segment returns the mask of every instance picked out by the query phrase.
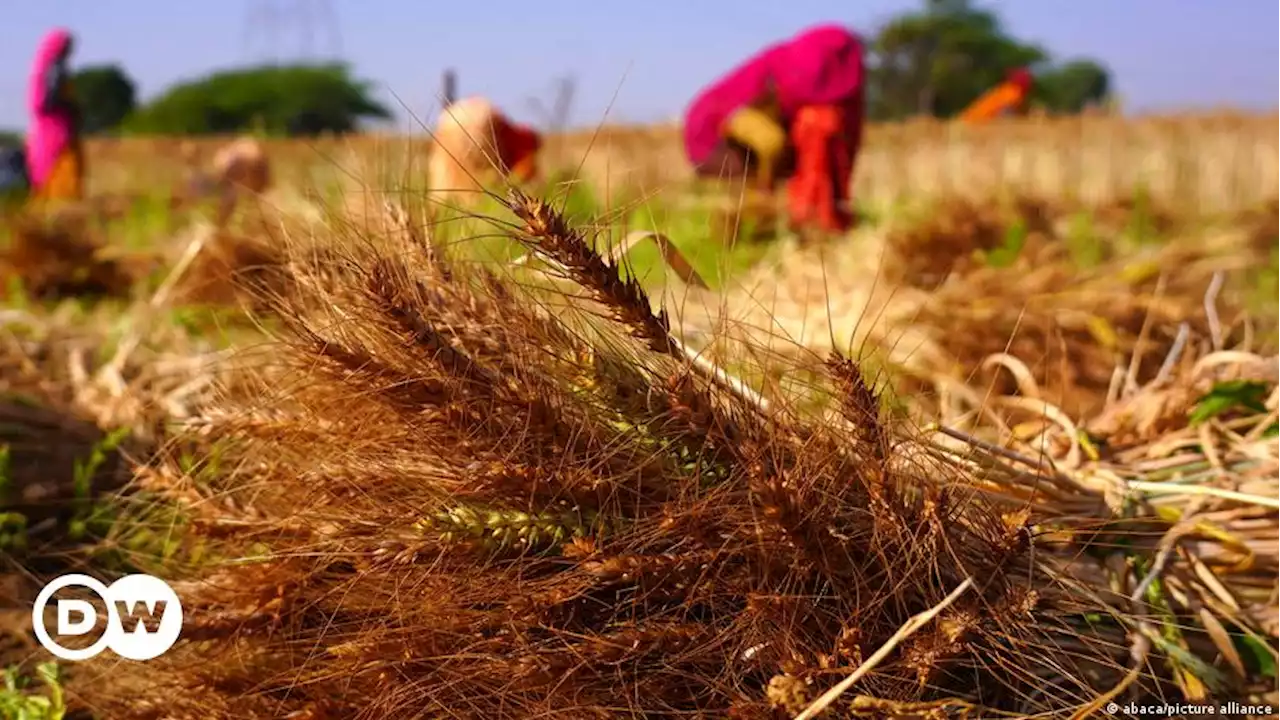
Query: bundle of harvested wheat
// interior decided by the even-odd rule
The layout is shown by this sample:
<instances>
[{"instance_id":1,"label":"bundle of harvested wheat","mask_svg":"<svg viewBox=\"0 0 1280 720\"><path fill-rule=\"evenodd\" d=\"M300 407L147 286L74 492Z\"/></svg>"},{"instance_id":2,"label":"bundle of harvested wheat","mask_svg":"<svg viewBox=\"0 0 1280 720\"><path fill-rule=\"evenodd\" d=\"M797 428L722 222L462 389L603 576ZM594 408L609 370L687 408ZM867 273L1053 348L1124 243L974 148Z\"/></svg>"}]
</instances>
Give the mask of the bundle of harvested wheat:
<instances>
[{"instance_id":1,"label":"bundle of harvested wheat","mask_svg":"<svg viewBox=\"0 0 1280 720\"><path fill-rule=\"evenodd\" d=\"M6 280L8 292L19 288L31 297L46 299L73 296L101 296L128 297L137 282L154 268L157 259L149 255L114 255L94 233L84 218L67 213L46 217L28 216L16 218L11 227L12 239L0 257L0 276Z\"/></svg>"},{"instance_id":2,"label":"bundle of harvested wheat","mask_svg":"<svg viewBox=\"0 0 1280 720\"><path fill-rule=\"evenodd\" d=\"M1178 217L1171 209L1154 205L1148 198L1138 195L1113 199L1101 205L1090 208L1090 214L1101 229L1110 234L1117 234L1125 232L1136 232L1157 235L1167 235L1178 225Z\"/></svg>"},{"instance_id":3,"label":"bundle of harvested wheat","mask_svg":"<svg viewBox=\"0 0 1280 720\"><path fill-rule=\"evenodd\" d=\"M108 432L69 406L6 393L0 403L0 574L0 664L11 672L43 657L31 628L31 607L42 585L71 568L80 569L92 552L91 541L111 533L112 516L103 511L106 502L132 479L133 464L128 455L141 448L122 431ZM20 717L5 711L13 706L0 703L0 716Z\"/></svg>"},{"instance_id":4,"label":"bundle of harvested wheat","mask_svg":"<svg viewBox=\"0 0 1280 720\"><path fill-rule=\"evenodd\" d=\"M225 216L214 217L211 222L198 221L186 229L185 255L175 258L175 283L170 299L174 303L247 308L259 314L269 312L277 297L291 292L293 279L285 236L308 237L314 224L323 223L324 213L313 201L300 195L277 191L269 202L255 203L244 208L232 222ZM295 241L291 252L298 253L301 249ZM311 248L313 252L323 252L323 247Z\"/></svg>"},{"instance_id":5,"label":"bundle of harvested wheat","mask_svg":"<svg viewBox=\"0 0 1280 720\"><path fill-rule=\"evenodd\" d=\"M212 232L212 238L198 253L176 291L176 301L191 304L248 305L261 306L261 298L265 295L287 292L289 278L285 255L269 235L241 233L220 230Z\"/></svg>"},{"instance_id":6,"label":"bundle of harvested wheat","mask_svg":"<svg viewBox=\"0 0 1280 720\"><path fill-rule=\"evenodd\" d=\"M1161 665L1129 654L1147 636L1121 588L1077 579L1064 569L1079 551L1042 547L1034 527L1050 518L1067 537L1096 532L1100 501L1049 473L1033 474L979 448L963 459L926 448L886 421L857 364L836 355L826 365L825 382L841 411L834 418L763 400L700 361L672 335L667 316L545 204L515 195L510 207L524 224L514 236L578 290L556 292L425 251L407 256L360 240L346 243L342 268L300 265L299 289L278 309L290 329L256 393L235 395L200 424L203 436L232 441L243 455L234 496L253 503L222 550L255 556L181 587L186 621L180 645L140 675L97 686L92 698L119 717L741 717L865 715L1088 713L1112 699L1171 692ZM1025 500L1038 480L1052 494Z\"/></svg>"},{"instance_id":7,"label":"bundle of harvested wheat","mask_svg":"<svg viewBox=\"0 0 1280 720\"><path fill-rule=\"evenodd\" d=\"M7 309L0 317L0 392L73 411L105 428L127 427L133 435L155 440L165 420L189 416L197 399L212 388L218 351L190 338L183 328L149 313L142 303L123 313L111 308L83 309L67 303L52 311Z\"/></svg>"},{"instance_id":8,"label":"bundle of harvested wheat","mask_svg":"<svg viewBox=\"0 0 1280 720\"><path fill-rule=\"evenodd\" d=\"M1263 257L1274 254L1277 249L1277 241L1280 236L1280 200L1273 199L1255 210L1244 214L1244 225L1249 228L1249 234L1250 244L1254 251Z\"/></svg>"}]
</instances>

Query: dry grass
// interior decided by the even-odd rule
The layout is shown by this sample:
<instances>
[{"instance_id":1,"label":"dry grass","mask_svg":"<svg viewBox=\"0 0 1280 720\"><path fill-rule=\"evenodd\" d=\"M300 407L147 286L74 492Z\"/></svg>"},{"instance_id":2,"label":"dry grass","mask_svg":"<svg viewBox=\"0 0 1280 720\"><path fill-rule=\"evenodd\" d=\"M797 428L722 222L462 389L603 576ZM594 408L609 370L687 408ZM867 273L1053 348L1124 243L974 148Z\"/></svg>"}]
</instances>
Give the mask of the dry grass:
<instances>
[{"instance_id":1,"label":"dry grass","mask_svg":"<svg viewBox=\"0 0 1280 720\"><path fill-rule=\"evenodd\" d=\"M1215 348L1246 342L1251 349L1274 347L1275 304L1251 288L1275 275L1274 235L1269 249L1261 241L1265 216L1252 221L1253 214L1222 225L1182 225L1153 242L1148 230L1138 235L1093 223L1084 237L1076 233L1071 217L1046 202L1022 199L1008 204L952 201L920 222L867 229L834 246L787 251L774 266L759 267L724 301L691 291L681 309L688 337L714 355L742 340L764 360L781 353L790 357L766 376L785 385L784 370L812 354L859 347L865 360L891 372L895 393L916 406L922 419L963 425L987 410L988 393L1003 395L1027 391L1056 404L1073 417L1092 417L1114 393L1118 379L1150 378L1183 332L1215 337ZM1000 370L1009 354L1021 360L1022 375ZM1212 309L1205 293L1216 284Z\"/></svg>"}]
</instances>

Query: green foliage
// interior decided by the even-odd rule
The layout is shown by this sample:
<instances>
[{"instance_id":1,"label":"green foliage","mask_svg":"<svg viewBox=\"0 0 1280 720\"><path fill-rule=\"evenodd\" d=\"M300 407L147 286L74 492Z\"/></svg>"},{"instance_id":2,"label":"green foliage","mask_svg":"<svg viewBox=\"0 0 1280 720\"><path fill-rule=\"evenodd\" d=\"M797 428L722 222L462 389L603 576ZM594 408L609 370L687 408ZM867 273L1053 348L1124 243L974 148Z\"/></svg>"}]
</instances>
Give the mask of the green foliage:
<instances>
[{"instance_id":1,"label":"green foliage","mask_svg":"<svg viewBox=\"0 0 1280 720\"><path fill-rule=\"evenodd\" d=\"M125 124L125 129L132 133L188 135L235 133L256 130L267 135L310 135L353 132L363 118L387 119L391 113L371 97L369 83L352 79L345 64L316 66L269 66L222 72L197 80L177 85L140 109Z\"/></svg>"},{"instance_id":2,"label":"green foliage","mask_svg":"<svg viewBox=\"0 0 1280 720\"><path fill-rule=\"evenodd\" d=\"M13 485L10 472L11 454L10 446L7 444L0 445L0 504L4 504L10 501L9 495Z\"/></svg>"},{"instance_id":3,"label":"green foliage","mask_svg":"<svg viewBox=\"0 0 1280 720\"><path fill-rule=\"evenodd\" d=\"M21 551L26 548L27 532L27 517L21 513L15 512L0 512L0 552L12 553ZM10 469L11 452L9 445L0 445L0 508L10 502L10 494L13 484Z\"/></svg>"},{"instance_id":4,"label":"green foliage","mask_svg":"<svg viewBox=\"0 0 1280 720\"><path fill-rule=\"evenodd\" d=\"M1025 246L1029 233L1025 220L1017 217L1006 230L1001 245L981 254L986 265L993 267L1009 267L1015 262Z\"/></svg>"},{"instance_id":5,"label":"green foliage","mask_svg":"<svg viewBox=\"0 0 1280 720\"><path fill-rule=\"evenodd\" d=\"M1259 312L1274 311L1275 306L1275 299L1280 292L1280 247L1273 244L1269 254L1267 263L1258 265L1249 272L1249 281L1248 286L1253 288L1251 299L1251 306Z\"/></svg>"},{"instance_id":6,"label":"green foliage","mask_svg":"<svg viewBox=\"0 0 1280 720\"><path fill-rule=\"evenodd\" d=\"M916 115L955 116L988 90L1002 82L1010 70L1021 67L1035 67L1037 78L1033 100L1054 111L1077 112L1091 102L1101 101L1109 87L1109 75L1101 65L1089 60L1076 60L1059 67L1052 66L1046 49L1013 37L1006 32L995 13L975 7L967 0L927 0L923 9L901 15L884 25L869 43L868 111L873 119L893 120Z\"/></svg>"},{"instance_id":7,"label":"green foliage","mask_svg":"<svg viewBox=\"0 0 1280 720\"><path fill-rule=\"evenodd\" d=\"M13 666L7 667L4 672L3 687L0 687L0 718L7 720L60 720L67 714L60 674L56 663L46 662L36 666L36 673L48 695L30 694L28 687L28 682L19 672L18 668Z\"/></svg>"},{"instance_id":8,"label":"green foliage","mask_svg":"<svg viewBox=\"0 0 1280 720\"><path fill-rule=\"evenodd\" d=\"M22 278L16 275L12 275L5 280L6 294L6 301L9 306L14 309L21 310L27 309L31 303L31 299L26 289Z\"/></svg>"},{"instance_id":9,"label":"green foliage","mask_svg":"<svg viewBox=\"0 0 1280 720\"><path fill-rule=\"evenodd\" d=\"M1091 60L1074 60L1055 67L1047 68L1038 74L1033 99L1052 112L1061 113L1075 113L1091 105L1104 103L1110 94L1110 77L1106 68Z\"/></svg>"},{"instance_id":10,"label":"green foliage","mask_svg":"<svg viewBox=\"0 0 1280 720\"><path fill-rule=\"evenodd\" d=\"M1129 217L1124 230L1126 236L1139 245L1152 245L1160 242L1163 236L1157 224L1149 189L1144 185L1139 184L1133 191L1133 210Z\"/></svg>"},{"instance_id":11,"label":"green foliage","mask_svg":"<svg viewBox=\"0 0 1280 720\"><path fill-rule=\"evenodd\" d=\"M136 85L120 66L112 64L86 67L73 74L72 82L81 112L82 130L88 134L99 134L115 130L136 108L137 101Z\"/></svg>"},{"instance_id":12,"label":"green foliage","mask_svg":"<svg viewBox=\"0 0 1280 720\"><path fill-rule=\"evenodd\" d=\"M1277 661L1275 650L1264 640L1256 635L1232 634L1232 643L1241 656L1249 671L1263 677L1277 678Z\"/></svg>"},{"instance_id":13,"label":"green foliage","mask_svg":"<svg viewBox=\"0 0 1280 720\"><path fill-rule=\"evenodd\" d=\"M1196 425L1233 410L1245 410L1255 413L1266 413L1266 408L1264 403L1268 390L1267 385L1261 382L1244 380L1235 380L1216 383L1208 393L1201 397L1189 415L1191 424Z\"/></svg>"},{"instance_id":14,"label":"green foliage","mask_svg":"<svg viewBox=\"0 0 1280 720\"><path fill-rule=\"evenodd\" d=\"M28 518L24 514L16 512L0 512L0 552L15 554L21 553L27 548L28 528Z\"/></svg>"},{"instance_id":15,"label":"green foliage","mask_svg":"<svg viewBox=\"0 0 1280 720\"><path fill-rule=\"evenodd\" d=\"M73 479L73 501L75 505L75 514L70 523L68 534L71 539L76 540L82 539L93 530L90 520L96 519L101 513L95 513L92 495L92 479L109 457L129 435L129 428L118 428L107 435L92 447L89 457L75 461Z\"/></svg>"},{"instance_id":16,"label":"green foliage","mask_svg":"<svg viewBox=\"0 0 1280 720\"><path fill-rule=\"evenodd\" d=\"M1087 269L1096 267L1102 263L1105 258L1105 249L1095 230L1092 216L1085 211L1074 215L1071 219L1065 240L1069 252L1076 266Z\"/></svg>"}]
</instances>

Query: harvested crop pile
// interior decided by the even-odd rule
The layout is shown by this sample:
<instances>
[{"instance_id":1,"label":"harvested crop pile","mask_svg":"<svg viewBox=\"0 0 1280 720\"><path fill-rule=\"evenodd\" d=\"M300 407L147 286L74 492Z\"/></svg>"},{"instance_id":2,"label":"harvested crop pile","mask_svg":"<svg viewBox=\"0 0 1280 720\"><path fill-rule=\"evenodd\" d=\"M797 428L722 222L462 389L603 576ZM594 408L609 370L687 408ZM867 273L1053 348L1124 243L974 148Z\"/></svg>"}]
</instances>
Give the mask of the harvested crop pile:
<instances>
[{"instance_id":1,"label":"harvested crop pile","mask_svg":"<svg viewBox=\"0 0 1280 720\"><path fill-rule=\"evenodd\" d=\"M286 257L270 236L220 230L214 232L212 238L201 250L182 277L175 299L182 303L234 305L244 303L264 310L262 297L287 291L289 279Z\"/></svg>"},{"instance_id":2,"label":"harvested crop pile","mask_svg":"<svg viewBox=\"0 0 1280 720\"><path fill-rule=\"evenodd\" d=\"M32 398L7 396L0 400L0 535L0 655L0 665L12 669L41 656L31 628L31 606L42 585L59 574L82 570L86 547L109 522L99 509L132 478L133 464L122 451L128 440L121 434L109 433L65 407L37 404Z\"/></svg>"},{"instance_id":3,"label":"harvested crop pile","mask_svg":"<svg viewBox=\"0 0 1280 720\"><path fill-rule=\"evenodd\" d=\"M82 559L71 552L110 530L111 518L100 510L133 478L134 461L143 456L142 446L129 438L127 430L105 431L91 421L59 407L32 404L29 398L6 398L0 402L0 446L4 446L3 465L5 483L0 488L0 577L10 588L26 590L13 600L28 603L23 609L29 615L29 604L40 587L37 578L50 578ZM14 610L7 602L2 609ZM14 573L19 578L3 578Z\"/></svg>"},{"instance_id":4,"label":"harvested crop pile","mask_svg":"<svg viewBox=\"0 0 1280 720\"><path fill-rule=\"evenodd\" d=\"M37 307L22 310L10 309L0 315L0 392L29 397L42 404L69 409L105 428L128 427L132 435L153 441L163 436L165 421L188 417L197 401L217 380L219 351L208 342L192 337L184 327L140 302L125 310L109 307L82 307L68 303L47 311Z\"/></svg>"},{"instance_id":5,"label":"harvested crop pile","mask_svg":"<svg viewBox=\"0 0 1280 720\"><path fill-rule=\"evenodd\" d=\"M1151 236L1163 236L1173 231L1178 223L1177 217L1172 210L1154 205L1142 196L1131 196L1114 199L1102 205L1090 208L1090 215L1101 230L1110 235L1116 235L1127 232L1134 232Z\"/></svg>"},{"instance_id":6,"label":"harvested crop pile","mask_svg":"<svg viewBox=\"0 0 1280 720\"><path fill-rule=\"evenodd\" d=\"M1252 690L1276 707L1274 667L1279 629L1276 611L1280 557L1277 543L1280 448L1277 438L1279 357L1240 350L1197 352L1194 340L1174 351L1156 376L1144 386L1125 386L1103 411L1089 422L1077 422L1052 404L1033 397L993 397L988 402L1024 421L1000 434L1015 452L1004 455L1104 497L1111 514L1093 535L1077 535L1082 554L1105 557L1102 568L1076 567L1076 577L1092 576L1148 603L1149 621L1162 632L1155 642L1169 648L1173 679L1185 697L1199 703L1212 693L1208 686L1236 681L1252 683ZM1139 567L1142 577L1117 577L1116 567Z\"/></svg>"},{"instance_id":7,"label":"harvested crop pile","mask_svg":"<svg viewBox=\"0 0 1280 720\"><path fill-rule=\"evenodd\" d=\"M982 261L981 254L1007 246L1016 253L1030 239L1034 242L1042 242L1053 237L1051 210L1046 203L1029 198L1019 198L1008 204L990 202L982 203L957 198L949 200L932 209L923 221L909 223L891 232L886 244L897 260L890 280L928 289L938 286L953 272L961 272Z\"/></svg>"},{"instance_id":8,"label":"harvested crop pile","mask_svg":"<svg viewBox=\"0 0 1280 720\"><path fill-rule=\"evenodd\" d=\"M1151 647L1127 597L1104 582L1082 582L1067 568L1082 562L1078 547L1056 552L1036 539L1047 519L1074 541L1096 530L1107 507L1101 496L1052 476L1038 476L979 449L961 457L932 449L886 421L857 364L833 354L823 372L840 413L820 416L756 397L690 357L646 297L547 206L516 194L510 207L523 224L514 235L575 290L556 292L430 253L388 253L364 241L348 242L345 263L299 266L299 289L278 311L290 328L254 393L234 393L200 423L202 437L230 439L246 453L227 494L248 507L222 550L260 560L216 569L180 589L186 612L183 640L174 652L134 673L109 662L113 682L92 688L93 701L116 717L483 718L665 716L765 718L794 716L851 672L858 677L832 714L1061 714L1104 704L1110 697L1171 697L1162 644ZM1239 683L1213 687L1235 699ZM1126 580L1141 570L1118 566Z\"/></svg>"},{"instance_id":9,"label":"harvested crop pile","mask_svg":"<svg viewBox=\"0 0 1280 720\"><path fill-rule=\"evenodd\" d=\"M292 291L291 254L324 252L324 249L287 242L286 236L308 236L312 231L312 224L321 222L320 209L301 197L280 193L267 202L242 203L241 211L235 216L219 215L210 223L193 224L191 244L187 250L195 252L177 278L174 298L178 303L237 306L262 313L271 311L275 299Z\"/></svg>"},{"instance_id":10,"label":"harvested crop pile","mask_svg":"<svg viewBox=\"0 0 1280 720\"><path fill-rule=\"evenodd\" d=\"M1244 221L1249 230L1250 245L1256 253L1264 257L1275 253L1280 241L1280 201L1272 200L1256 210L1245 214Z\"/></svg>"},{"instance_id":11,"label":"harvested crop pile","mask_svg":"<svg viewBox=\"0 0 1280 720\"><path fill-rule=\"evenodd\" d=\"M172 577L182 561L198 556L199 539L187 545L185 518L176 509L205 461L193 464L190 458L210 455L191 455L192 441L166 451L188 471L175 480L157 473L134 474L165 441L165 422L188 415L187 405L209 388L213 377L208 359L169 322L146 328L145 319L104 307L88 309L66 302L53 311L8 309L0 317L0 504L0 666L31 676L40 661L53 658L38 647L31 625L32 604L41 587L55 576L84 571L108 582L117 575L140 571ZM93 687L101 680L79 675L78 665L62 665L65 682ZM0 704L0 716L14 707L12 692ZM163 559L164 573L154 570Z\"/></svg>"},{"instance_id":12,"label":"harvested crop pile","mask_svg":"<svg viewBox=\"0 0 1280 720\"><path fill-rule=\"evenodd\" d=\"M981 267L936 291L920 309L916 322L934 328L938 343L960 368L986 367L996 354L1020 359L1044 397L1075 417L1093 416L1125 374L1138 378L1152 378L1181 335L1190 331L1197 338L1212 338L1217 347L1229 346L1246 334L1247 320L1236 301L1211 289L1225 278L1241 279L1233 272L1243 270L1244 252L1225 253L1206 238L1201 246L1173 242L1144 256L1128 257L1088 271L1076 267L1060 246L1043 248L1008 267ZM997 374L992 387L997 394L1012 393L1019 387L1013 374Z\"/></svg>"},{"instance_id":13,"label":"harvested crop pile","mask_svg":"<svg viewBox=\"0 0 1280 720\"><path fill-rule=\"evenodd\" d=\"M840 246L797 251L773 268L758 268L723 305L730 309L691 302L683 310L683 330L713 354L736 346L768 346L771 353L789 355L783 366L812 351L858 348L859 354L890 370L895 393L916 407L922 420L950 423L981 408L986 392L968 388L991 381L995 394L1017 391L1016 378L1005 372L988 373L1003 355L1020 359L1043 397L1075 417L1087 417L1101 409L1120 375L1151 378L1186 326L1200 338L1213 337L1217 347L1229 346L1245 337L1265 337L1266 321L1274 322L1274 308L1252 318L1241 309L1249 306L1251 274L1275 262L1252 248L1249 236L1234 225L1173 236L1156 245L1132 249L1091 265L1080 265L1067 242L1030 242L1000 262L971 262L931 289L914 286L903 266L910 261L888 247L893 237L875 232L859 233Z\"/></svg>"},{"instance_id":14,"label":"harvested crop pile","mask_svg":"<svg viewBox=\"0 0 1280 720\"><path fill-rule=\"evenodd\" d=\"M47 219L25 217L15 220L10 231L11 239L0 258L0 274L9 279L18 280L28 296L43 299L77 296L128 297L136 283L150 272L155 264L155 258L143 255L125 255L114 253L95 237L82 219L71 216L55 216Z\"/></svg>"}]
</instances>

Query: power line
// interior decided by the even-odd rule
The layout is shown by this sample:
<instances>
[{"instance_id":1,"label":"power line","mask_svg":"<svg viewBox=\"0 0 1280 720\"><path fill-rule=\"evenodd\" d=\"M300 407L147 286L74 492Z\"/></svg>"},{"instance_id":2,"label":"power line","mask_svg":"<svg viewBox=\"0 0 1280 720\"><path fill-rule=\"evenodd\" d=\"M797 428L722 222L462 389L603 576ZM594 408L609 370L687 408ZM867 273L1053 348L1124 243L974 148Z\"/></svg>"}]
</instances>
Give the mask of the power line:
<instances>
[{"instance_id":1,"label":"power line","mask_svg":"<svg viewBox=\"0 0 1280 720\"><path fill-rule=\"evenodd\" d=\"M333 58L340 57L342 49L340 23L329 0L249 0L242 35L242 52L247 56L277 62L284 60L316 60L316 40L318 35L324 35L324 44L320 54Z\"/></svg>"}]
</instances>

